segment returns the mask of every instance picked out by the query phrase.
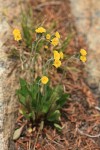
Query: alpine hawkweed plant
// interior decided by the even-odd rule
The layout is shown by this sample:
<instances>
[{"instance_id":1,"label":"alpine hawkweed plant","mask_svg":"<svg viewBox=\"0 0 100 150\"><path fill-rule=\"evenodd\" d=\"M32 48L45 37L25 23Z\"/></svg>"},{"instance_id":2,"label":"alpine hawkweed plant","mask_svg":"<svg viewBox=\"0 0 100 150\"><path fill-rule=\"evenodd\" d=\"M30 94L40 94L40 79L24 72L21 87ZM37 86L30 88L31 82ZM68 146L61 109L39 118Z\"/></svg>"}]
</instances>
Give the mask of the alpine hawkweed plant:
<instances>
[{"instance_id":1,"label":"alpine hawkweed plant","mask_svg":"<svg viewBox=\"0 0 100 150\"><path fill-rule=\"evenodd\" d=\"M29 79L25 78L20 78L20 87L17 91L17 96L18 94L19 101L22 105L21 110L22 115L30 122L31 122L33 126L35 126L39 123L44 122L46 125L46 122L52 122L53 125L59 130L61 130L60 121L61 114L60 110L65 103L70 94L64 93L63 86L59 84L54 87L51 86L51 81L49 75L50 70L51 68L56 69L62 66L63 59L65 58L64 54L62 50L63 49L65 45L61 45L60 40L60 33L57 31L52 35L46 31L47 30L43 27L38 27L35 31L36 38L32 43L32 47L31 51L27 52L26 53L23 49L19 55L20 55L21 69L27 72L28 72ZM19 30L18 29L14 29L13 33L15 41L19 41L23 39L21 34ZM87 54L85 50L81 50L80 53L81 54L80 58L84 63L86 58L86 54ZM40 73L36 68L38 65L38 60L40 56L42 57L41 62L41 69ZM67 40L63 43L66 44ZM63 48L60 48L59 44ZM46 51L47 53L47 58L46 55Z\"/></svg>"}]
</instances>

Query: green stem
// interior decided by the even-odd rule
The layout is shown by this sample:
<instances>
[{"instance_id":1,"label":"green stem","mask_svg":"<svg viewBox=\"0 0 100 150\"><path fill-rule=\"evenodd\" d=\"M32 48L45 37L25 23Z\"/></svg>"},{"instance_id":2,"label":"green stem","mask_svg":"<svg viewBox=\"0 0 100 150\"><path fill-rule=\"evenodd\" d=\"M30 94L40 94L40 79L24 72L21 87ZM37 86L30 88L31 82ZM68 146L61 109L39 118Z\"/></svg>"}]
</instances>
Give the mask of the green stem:
<instances>
[{"instance_id":1,"label":"green stem","mask_svg":"<svg viewBox=\"0 0 100 150\"><path fill-rule=\"evenodd\" d=\"M37 108L39 108L40 101L39 103L40 96L39 98L40 90L40 79L37 84L38 84L38 92L36 105L36 109L37 111L38 112L39 110ZM38 117L38 113L37 114L36 118L37 117L38 119L37 115Z\"/></svg>"},{"instance_id":2,"label":"green stem","mask_svg":"<svg viewBox=\"0 0 100 150\"><path fill-rule=\"evenodd\" d=\"M61 84L64 77L66 73L66 69L63 69L63 71L61 79L59 84ZM68 60L67 58L67 63L66 61L65 66L67 66L69 61L73 59L75 55L71 56Z\"/></svg>"},{"instance_id":3,"label":"green stem","mask_svg":"<svg viewBox=\"0 0 100 150\"><path fill-rule=\"evenodd\" d=\"M48 59L46 63L43 67L43 74L47 73L46 72L46 67L50 65L50 63L53 59L54 58L50 58L49 61Z\"/></svg>"},{"instance_id":4,"label":"green stem","mask_svg":"<svg viewBox=\"0 0 100 150\"><path fill-rule=\"evenodd\" d=\"M40 38L42 39L39 39L35 47L34 56L32 61L33 63L33 72L35 75L34 71L35 73L35 66L36 56L37 52L36 54L37 48L37 47L40 41L44 39L45 38ZM32 49L32 51L33 51L33 50ZM34 77L35 79L35 76Z\"/></svg>"}]
</instances>

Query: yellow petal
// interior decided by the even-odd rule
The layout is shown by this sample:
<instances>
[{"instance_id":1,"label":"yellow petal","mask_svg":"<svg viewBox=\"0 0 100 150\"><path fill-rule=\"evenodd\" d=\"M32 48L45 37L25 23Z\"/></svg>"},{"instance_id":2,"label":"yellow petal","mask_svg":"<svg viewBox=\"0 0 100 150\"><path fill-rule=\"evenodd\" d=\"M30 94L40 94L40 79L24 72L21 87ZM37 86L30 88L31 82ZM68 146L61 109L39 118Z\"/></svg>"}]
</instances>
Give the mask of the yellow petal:
<instances>
[{"instance_id":1,"label":"yellow petal","mask_svg":"<svg viewBox=\"0 0 100 150\"><path fill-rule=\"evenodd\" d=\"M55 34L56 38L60 38L60 36L59 32L56 32Z\"/></svg>"},{"instance_id":2,"label":"yellow petal","mask_svg":"<svg viewBox=\"0 0 100 150\"><path fill-rule=\"evenodd\" d=\"M51 42L51 43L53 46L57 46L59 43L59 39L57 38L53 38Z\"/></svg>"},{"instance_id":3,"label":"yellow petal","mask_svg":"<svg viewBox=\"0 0 100 150\"><path fill-rule=\"evenodd\" d=\"M83 62L86 62L87 58L86 60L86 56L80 56L80 60Z\"/></svg>"},{"instance_id":4,"label":"yellow petal","mask_svg":"<svg viewBox=\"0 0 100 150\"><path fill-rule=\"evenodd\" d=\"M44 76L41 78L41 82L44 84L48 84L46 83L49 81L48 77Z\"/></svg>"},{"instance_id":5,"label":"yellow petal","mask_svg":"<svg viewBox=\"0 0 100 150\"><path fill-rule=\"evenodd\" d=\"M46 37L47 40L50 40L51 37L50 34L47 34Z\"/></svg>"},{"instance_id":6,"label":"yellow petal","mask_svg":"<svg viewBox=\"0 0 100 150\"><path fill-rule=\"evenodd\" d=\"M53 52L54 54L54 58L55 60L59 60L60 58L60 53L59 55L58 51L54 50Z\"/></svg>"},{"instance_id":7,"label":"yellow petal","mask_svg":"<svg viewBox=\"0 0 100 150\"><path fill-rule=\"evenodd\" d=\"M81 48L80 53L82 56L86 56L87 54L86 50L82 49Z\"/></svg>"},{"instance_id":8,"label":"yellow petal","mask_svg":"<svg viewBox=\"0 0 100 150\"><path fill-rule=\"evenodd\" d=\"M63 59L64 57L64 56L63 52L58 53L60 54L60 58Z\"/></svg>"},{"instance_id":9,"label":"yellow petal","mask_svg":"<svg viewBox=\"0 0 100 150\"><path fill-rule=\"evenodd\" d=\"M61 65L61 61L59 60L55 60L53 64L56 68L60 67Z\"/></svg>"}]
</instances>

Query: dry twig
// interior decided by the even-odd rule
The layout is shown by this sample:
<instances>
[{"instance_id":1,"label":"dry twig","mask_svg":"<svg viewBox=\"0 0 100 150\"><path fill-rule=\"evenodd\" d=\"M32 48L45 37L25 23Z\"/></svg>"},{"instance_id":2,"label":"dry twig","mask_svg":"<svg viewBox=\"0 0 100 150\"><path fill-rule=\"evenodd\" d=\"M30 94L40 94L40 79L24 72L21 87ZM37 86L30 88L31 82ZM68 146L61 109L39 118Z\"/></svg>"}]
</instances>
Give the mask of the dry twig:
<instances>
[{"instance_id":1,"label":"dry twig","mask_svg":"<svg viewBox=\"0 0 100 150\"><path fill-rule=\"evenodd\" d=\"M100 107L96 106L95 109L99 111L100 111Z\"/></svg>"},{"instance_id":2,"label":"dry twig","mask_svg":"<svg viewBox=\"0 0 100 150\"><path fill-rule=\"evenodd\" d=\"M90 135L86 133L85 133L79 129L77 129L77 132L81 134L82 135L84 135L88 137L93 138L100 137L100 134L94 135Z\"/></svg>"},{"instance_id":3,"label":"dry twig","mask_svg":"<svg viewBox=\"0 0 100 150\"><path fill-rule=\"evenodd\" d=\"M63 148L65 147L54 140L48 139L49 140L59 146Z\"/></svg>"},{"instance_id":4,"label":"dry twig","mask_svg":"<svg viewBox=\"0 0 100 150\"><path fill-rule=\"evenodd\" d=\"M33 9L35 10L41 10L41 8L49 5L59 5L63 2L57 1L50 1L52 2L48 2L42 3L38 5L36 5L38 6Z\"/></svg>"}]
</instances>

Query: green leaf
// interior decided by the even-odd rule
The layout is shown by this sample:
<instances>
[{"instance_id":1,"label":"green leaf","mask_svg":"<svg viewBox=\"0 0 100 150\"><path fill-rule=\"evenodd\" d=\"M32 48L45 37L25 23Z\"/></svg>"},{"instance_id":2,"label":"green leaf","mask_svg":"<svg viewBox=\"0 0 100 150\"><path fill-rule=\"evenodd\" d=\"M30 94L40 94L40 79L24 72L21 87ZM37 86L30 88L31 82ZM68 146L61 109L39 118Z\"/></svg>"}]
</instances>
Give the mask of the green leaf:
<instances>
[{"instance_id":1,"label":"green leaf","mask_svg":"<svg viewBox=\"0 0 100 150\"><path fill-rule=\"evenodd\" d=\"M53 90L50 86L48 82L45 86L45 96L44 94L41 101L44 103L45 101L49 101L51 94L52 96Z\"/></svg>"},{"instance_id":2,"label":"green leaf","mask_svg":"<svg viewBox=\"0 0 100 150\"><path fill-rule=\"evenodd\" d=\"M60 108L63 106L69 97L69 94L66 94L66 93L62 95L61 94L61 98L57 100L57 104L59 107Z\"/></svg>"},{"instance_id":3,"label":"green leaf","mask_svg":"<svg viewBox=\"0 0 100 150\"><path fill-rule=\"evenodd\" d=\"M27 111L23 111L23 113L24 117L28 120L30 120L30 115L25 112ZM27 109L27 108L26 107L26 109Z\"/></svg>"},{"instance_id":4,"label":"green leaf","mask_svg":"<svg viewBox=\"0 0 100 150\"><path fill-rule=\"evenodd\" d=\"M47 112L49 109L50 105L50 101L49 101L52 91L52 90L48 84L44 86L44 90L45 92L43 93L46 93L39 98L41 98L41 102L42 108L43 106L42 112L47 113Z\"/></svg>"},{"instance_id":5,"label":"green leaf","mask_svg":"<svg viewBox=\"0 0 100 150\"><path fill-rule=\"evenodd\" d=\"M30 119L31 118L32 118L34 122L35 118L35 114L33 110L30 114L28 114Z\"/></svg>"},{"instance_id":6,"label":"green leaf","mask_svg":"<svg viewBox=\"0 0 100 150\"><path fill-rule=\"evenodd\" d=\"M33 110L32 112L27 115L27 117L32 119L34 122L35 118L35 114Z\"/></svg>"},{"instance_id":7,"label":"green leaf","mask_svg":"<svg viewBox=\"0 0 100 150\"><path fill-rule=\"evenodd\" d=\"M30 47L32 42L32 38L31 31L27 24L27 20L25 20L25 17L22 24L23 36L27 46L30 48L32 47Z\"/></svg>"},{"instance_id":8,"label":"green leaf","mask_svg":"<svg viewBox=\"0 0 100 150\"><path fill-rule=\"evenodd\" d=\"M44 40L41 40L38 45L37 47L37 51L38 51L42 48L44 44Z\"/></svg>"},{"instance_id":9,"label":"green leaf","mask_svg":"<svg viewBox=\"0 0 100 150\"><path fill-rule=\"evenodd\" d=\"M25 80L21 78L20 79L20 83L21 87L28 85L27 84Z\"/></svg>"},{"instance_id":10,"label":"green leaf","mask_svg":"<svg viewBox=\"0 0 100 150\"><path fill-rule=\"evenodd\" d=\"M32 84L30 87L30 91L32 96L33 97L31 98L36 100L37 95L38 91L38 84L34 84L36 83Z\"/></svg>"},{"instance_id":11,"label":"green leaf","mask_svg":"<svg viewBox=\"0 0 100 150\"><path fill-rule=\"evenodd\" d=\"M42 110L43 113L47 113L49 109L49 103L47 102L45 102L42 107L43 107Z\"/></svg>"},{"instance_id":12,"label":"green leaf","mask_svg":"<svg viewBox=\"0 0 100 150\"><path fill-rule=\"evenodd\" d=\"M61 96L63 91L62 86L56 86L53 90L52 88L52 92L51 95L49 99L50 104L49 105L50 109L49 107L49 113L50 113L54 112L57 108L57 104L56 101L57 103L57 99L58 101Z\"/></svg>"},{"instance_id":13,"label":"green leaf","mask_svg":"<svg viewBox=\"0 0 100 150\"><path fill-rule=\"evenodd\" d=\"M31 83L29 90L31 94L32 100L32 107L35 108L36 108L37 102L38 95L42 100L42 95L40 91L39 85L37 83L40 81L36 81L40 79L39 77L32 85ZM40 99L39 100L40 102Z\"/></svg>"},{"instance_id":14,"label":"green leaf","mask_svg":"<svg viewBox=\"0 0 100 150\"><path fill-rule=\"evenodd\" d=\"M64 128L62 127L58 124L54 123L55 128L59 131L60 131Z\"/></svg>"},{"instance_id":15,"label":"green leaf","mask_svg":"<svg viewBox=\"0 0 100 150\"><path fill-rule=\"evenodd\" d=\"M59 110L56 110L56 111L52 113L47 117L48 121L58 121L60 117L60 115L61 115Z\"/></svg>"},{"instance_id":16,"label":"green leaf","mask_svg":"<svg viewBox=\"0 0 100 150\"><path fill-rule=\"evenodd\" d=\"M34 41L32 44L32 49L35 49L37 42L38 41Z\"/></svg>"},{"instance_id":17,"label":"green leaf","mask_svg":"<svg viewBox=\"0 0 100 150\"><path fill-rule=\"evenodd\" d=\"M26 98L24 96L20 95L19 96L19 102L25 106L26 104Z\"/></svg>"},{"instance_id":18,"label":"green leaf","mask_svg":"<svg viewBox=\"0 0 100 150\"><path fill-rule=\"evenodd\" d=\"M20 85L21 87L18 91L17 89L17 94L24 95L22 96L27 97L29 94L30 96L30 93L28 89L28 85L26 81L24 79L20 79Z\"/></svg>"},{"instance_id":19,"label":"green leaf","mask_svg":"<svg viewBox=\"0 0 100 150\"><path fill-rule=\"evenodd\" d=\"M69 43L72 37L72 35L68 35L68 36L64 41L62 44L61 51L64 51Z\"/></svg>"},{"instance_id":20,"label":"green leaf","mask_svg":"<svg viewBox=\"0 0 100 150\"><path fill-rule=\"evenodd\" d=\"M59 99L62 92L62 87L60 86L56 86L52 91L50 99L51 103L52 102L58 101L56 100Z\"/></svg>"},{"instance_id":21,"label":"green leaf","mask_svg":"<svg viewBox=\"0 0 100 150\"><path fill-rule=\"evenodd\" d=\"M23 94L21 95L26 96L27 90L28 92L27 85L27 84L25 80L24 79L20 79L20 83L21 89L19 90L20 94Z\"/></svg>"}]
</instances>

